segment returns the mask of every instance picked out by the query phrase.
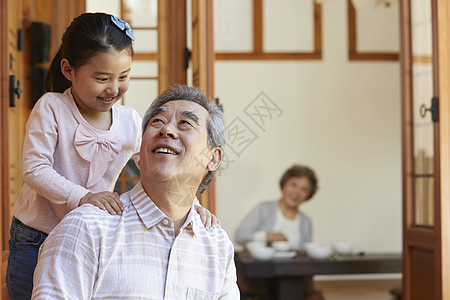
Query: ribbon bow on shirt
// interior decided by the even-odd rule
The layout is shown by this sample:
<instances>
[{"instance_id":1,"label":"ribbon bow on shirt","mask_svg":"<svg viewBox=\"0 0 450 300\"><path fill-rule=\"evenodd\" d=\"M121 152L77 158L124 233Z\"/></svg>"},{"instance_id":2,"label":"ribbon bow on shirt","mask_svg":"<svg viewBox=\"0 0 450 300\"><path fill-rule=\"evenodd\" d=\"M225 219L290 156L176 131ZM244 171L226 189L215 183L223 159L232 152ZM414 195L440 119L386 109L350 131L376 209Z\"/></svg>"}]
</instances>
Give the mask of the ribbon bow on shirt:
<instances>
[{"instance_id":1,"label":"ribbon bow on shirt","mask_svg":"<svg viewBox=\"0 0 450 300\"><path fill-rule=\"evenodd\" d=\"M96 184L104 175L109 165L109 162L115 159L118 155L122 147L121 140L111 131L100 135L95 130L84 123L80 123L75 134L74 146L81 157L85 160L90 162L89 175L86 188L89 188Z\"/></svg>"}]
</instances>

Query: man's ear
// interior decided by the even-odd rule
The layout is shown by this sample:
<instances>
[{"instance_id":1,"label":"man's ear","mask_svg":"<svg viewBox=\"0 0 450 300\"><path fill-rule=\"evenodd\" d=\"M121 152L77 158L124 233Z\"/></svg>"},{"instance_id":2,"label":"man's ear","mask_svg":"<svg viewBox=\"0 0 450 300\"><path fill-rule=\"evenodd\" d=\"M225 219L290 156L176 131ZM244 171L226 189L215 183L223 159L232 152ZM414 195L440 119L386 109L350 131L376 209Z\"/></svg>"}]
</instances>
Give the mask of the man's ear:
<instances>
[{"instance_id":1,"label":"man's ear","mask_svg":"<svg viewBox=\"0 0 450 300\"><path fill-rule=\"evenodd\" d=\"M61 70L62 74L66 77L67 80L72 81L74 74L74 70L71 66L68 60L64 58L64 59L61 60Z\"/></svg>"},{"instance_id":2,"label":"man's ear","mask_svg":"<svg viewBox=\"0 0 450 300\"><path fill-rule=\"evenodd\" d=\"M222 149L218 147L212 149L212 157L210 161L207 166L208 171L213 171L217 170L222 160Z\"/></svg>"},{"instance_id":3,"label":"man's ear","mask_svg":"<svg viewBox=\"0 0 450 300\"><path fill-rule=\"evenodd\" d=\"M135 164L139 171L140 171L140 154L138 154L134 159Z\"/></svg>"}]
</instances>

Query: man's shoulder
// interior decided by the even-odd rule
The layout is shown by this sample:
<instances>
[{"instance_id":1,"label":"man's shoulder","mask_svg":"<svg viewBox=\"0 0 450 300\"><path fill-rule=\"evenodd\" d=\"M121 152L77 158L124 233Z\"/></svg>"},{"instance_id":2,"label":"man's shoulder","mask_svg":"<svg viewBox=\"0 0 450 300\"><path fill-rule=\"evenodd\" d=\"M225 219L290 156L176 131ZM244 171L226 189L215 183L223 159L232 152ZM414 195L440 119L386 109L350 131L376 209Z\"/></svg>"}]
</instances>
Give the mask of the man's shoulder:
<instances>
[{"instance_id":1,"label":"man's shoulder","mask_svg":"<svg viewBox=\"0 0 450 300\"><path fill-rule=\"evenodd\" d=\"M64 217L63 221L67 219L67 220L72 219L78 219L83 220L87 223L95 222L97 220L107 217L110 215L107 211L104 211L98 207L92 204L88 203L86 203L76 208L71 211Z\"/></svg>"},{"instance_id":2,"label":"man's shoulder","mask_svg":"<svg viewBox=\"0 0 450 300\"><path fill-rule=\"evenodd\" d=\"M234 248L233 244L224 229L218 227L214 229L205 230L196 233L195 239L196 243L196 256L200 261L204 260L209 261L214 261L218 263L221 267L216 270L217 271L223 270L222 267L224 268L233 258L234 252Z\"/></svg>"},{"instance_id":3,"label":"man's shoulder","mask_svg":"<svg viewBox=\"0 0 450 300\"><path fill-rule=\"evenodd\" d=\"M94 205L89 203L85 203L69 212L63 219L73 218L80 219L84 219L86 223L94 223L103 222L112 219L120 217L117 213L116 215L112 215L107 211L105 211ZM130 208L131 204L129 193L129 191L122 194L119 198L122 203L124 210Z\"/></svg>"},{"instance_id":4,"label":"man's shoulder","mask_svg":"<svg viewBox=\"0 0 450 300\"><path fill-rule=\"evenodd\" d=\"M208 231L202 224L199 226L203 227L204 230L200 231L205 235L206 238L211 239L225 240L229 240L229 238L227 232L222 227L217 225L215 228L210 228Z\"/></svg>"},{"instance_id":5,"label":"man's shoulder","mask_svg":"<svg viewBox=\"0 0 450 300\"><path fill-rule=\"evenodd\" d=\"M61 233L66 233L73 236L77 236L82 232L93 237L100 238L104 236L106 232L112 231L120 225L120 220L122 216L118 214L113 215L92 204L88 203L80 206L68 213L52 232L55 231Z\"/></svg>"},{"instance_id":6,"label":"man's shoulder","mask_svg":"<svg viewBox=\"0 0 450 300\"><path fill-rule=\"evenodd\" d=\"M50 232L49 237L46 241L49 240L49 241L62 235L76 237L77 241L81 236L84 236L90 232L92 228L98 228L97 223L100 221L104 221L108 216L109 212L104 212L99 208L91 204L84 204L67 213L59 224Z\"/></svg>"},{"instance_id":7,"label":"man's shoulder","mask_svg":"<svg viewBox=\"0 0 450 300\"><path fill-rule=\"evenodd\" d=\"M233 249L233 245L226 231L220 226L216 226L216 228L211 228L208 230L204 227L199 218L196 223L197 228L196 233L201 240L205 243L213 245L214 244L218 246L221 249L225 251L229 251Z\"/></svg>"}]
</instances>

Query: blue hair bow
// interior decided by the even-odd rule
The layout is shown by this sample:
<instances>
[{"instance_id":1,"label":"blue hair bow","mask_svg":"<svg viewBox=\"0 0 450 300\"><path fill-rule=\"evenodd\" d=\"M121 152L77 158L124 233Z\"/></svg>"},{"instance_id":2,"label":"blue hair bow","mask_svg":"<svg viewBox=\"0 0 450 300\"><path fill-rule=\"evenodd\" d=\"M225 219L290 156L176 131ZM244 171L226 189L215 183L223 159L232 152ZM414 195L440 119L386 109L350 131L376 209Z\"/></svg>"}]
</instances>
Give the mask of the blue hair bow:
<instances>
[{"instance_id":1,"label":"blue hair bow","mask_svg":"<svg viewBox=\"0 0 450 300\"><path fill-rule=\"evenodd\" d=\"M120 30L125 31L126 35L133 41L135 40L135 36L129 24L126 22L115 16L111 16L111 19L112 21Z\"/></svg>"}]
</instances>

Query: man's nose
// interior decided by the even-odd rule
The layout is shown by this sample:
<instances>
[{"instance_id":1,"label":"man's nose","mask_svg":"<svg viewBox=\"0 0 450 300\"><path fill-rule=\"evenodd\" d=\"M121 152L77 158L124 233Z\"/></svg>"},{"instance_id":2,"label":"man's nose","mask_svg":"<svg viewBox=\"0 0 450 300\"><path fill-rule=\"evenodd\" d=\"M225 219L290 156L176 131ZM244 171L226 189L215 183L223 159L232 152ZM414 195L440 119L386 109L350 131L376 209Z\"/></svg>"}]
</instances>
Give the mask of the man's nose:
<instances>
[{"instance_id":1,"label":"man's nose","mask_svg":"<svg viewBox=\"0 0 450 300\"><path fill-rule=\"evenodd\" d=\"M161 127L159 134L160 137L167 137L174 138L178 138L178 136L175 124L174 124L171 122L170 122Z\"/></svg>"}]
</instances>

